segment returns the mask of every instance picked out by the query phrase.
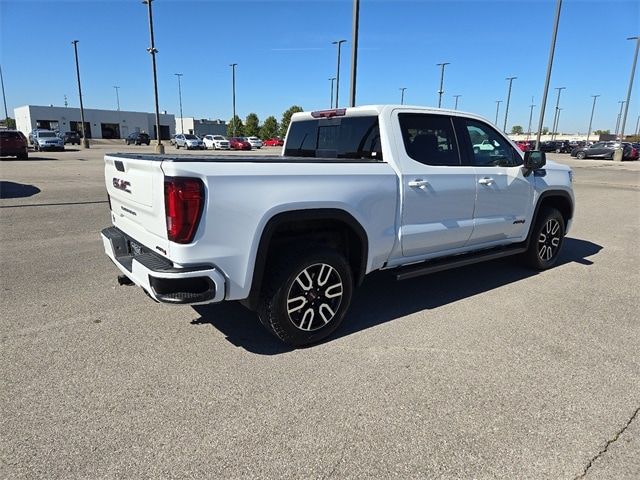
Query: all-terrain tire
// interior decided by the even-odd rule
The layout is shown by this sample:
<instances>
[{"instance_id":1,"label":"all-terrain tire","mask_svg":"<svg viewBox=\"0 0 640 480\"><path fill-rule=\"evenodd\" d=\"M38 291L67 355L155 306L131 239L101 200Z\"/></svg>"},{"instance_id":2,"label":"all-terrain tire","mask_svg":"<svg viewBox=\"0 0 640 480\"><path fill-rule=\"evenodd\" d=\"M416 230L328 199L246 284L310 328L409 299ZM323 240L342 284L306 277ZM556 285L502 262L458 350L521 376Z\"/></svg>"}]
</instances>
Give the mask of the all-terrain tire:
<instances>
[{"instance_id":1,"label":"all-terrain tire","mask_svg":"<svg viewBox=\"0 0 640 480\"><path fill-rule=\"evenodd\" d=\"M349 307L353 290L353 278L350 266L344 256L334 250L323 247L316 247L305 251L289 252L275 260L268 268L264 279L262 292L257 312L261 323L280 340L294 347L300 347L317 343L330 335L339 327Z\"/></svg>"},{"instance_id":2,"label":"all-terrain tire","mask_svg":"<svg viewBox=\"0 0 640 480\"><path fill-rule=\"evenodd\" d=\"M541 211L538 216L531 235L528 250L524 253L523 258L526 264L530 267L539 270L545 270L553 267L557 263L564 239L565 231L565 224L564 219L560 211L554 208L548 207Z\"/></svg>"}]
</instances>

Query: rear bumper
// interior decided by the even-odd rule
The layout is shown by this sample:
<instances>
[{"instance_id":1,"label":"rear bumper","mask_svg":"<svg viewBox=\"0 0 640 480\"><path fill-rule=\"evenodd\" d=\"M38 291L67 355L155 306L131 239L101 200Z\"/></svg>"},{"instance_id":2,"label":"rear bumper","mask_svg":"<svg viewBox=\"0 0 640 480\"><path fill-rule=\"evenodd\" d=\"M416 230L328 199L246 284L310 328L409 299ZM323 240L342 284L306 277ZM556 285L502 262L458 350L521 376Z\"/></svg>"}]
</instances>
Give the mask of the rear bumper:
<instances>
[{"instance_id":1,"label":"rear bumper","mask_svg":"<svg viewBox=\"0 0 640 480\"><path fill-rule=\"evenodd\" d=\"M123 274L139 287L143 288L150 297L159 302L172 304L191 305L214 303L224 300L225 294L225 279L221 272L211 265L196 265L185 267L176 267L172 262L141 245L116 227L108 227L101 232L105 253L110 258Z\"/></svg>"}]
</instances>

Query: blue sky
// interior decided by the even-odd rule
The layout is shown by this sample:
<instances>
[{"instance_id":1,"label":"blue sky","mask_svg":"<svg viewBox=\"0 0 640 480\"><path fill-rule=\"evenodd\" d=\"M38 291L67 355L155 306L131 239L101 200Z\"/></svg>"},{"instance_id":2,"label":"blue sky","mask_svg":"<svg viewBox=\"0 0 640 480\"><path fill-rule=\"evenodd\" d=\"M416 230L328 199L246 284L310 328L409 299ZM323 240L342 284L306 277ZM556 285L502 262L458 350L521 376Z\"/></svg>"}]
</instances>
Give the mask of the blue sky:
<instances>
[{"instance_id":1,"label":"blue sky","mask_svg":"<svg viewBox=\"0 0 640 480\"><path fill-rule=\"evenodd\" d=\"M237 112L242 118L255 111L261 120L270 114L279 118L290 105L299 104L306 110L329 108L330 78L335 75L336 50L331 41L344 38L341 77L341 105L348 102L352 1L348 0L246 1L198 1L154 0L154 12L161 110L178 113L177 73L182 73L184 116L228 119L231 115L231 63L237 63ZM453 95L461 94L459 108L495 119L495 100L507 98L507 76L515 76L508 125L527 126L532 95L539 107L543 88L555 6L555 0L521 1L437 1L361 0L357 104L400 103L399 87L406 87L405 103L436 106L440 63L448 60L443 107L453 107ZM137 0L79 1L0 0L0 55L9 110L24 104L63 105L65 93L71 106L78 106L72 40L78 39L85 108L116 108L114 85L119 85L121 109L153 111L153 96L146 6ZM625 38L640 34L640 1L564 0L551 87L564 86L561 101L561 131L587 131L592 94L600 94L593 129L614 129L620 100L625 99L635 44ZM640 111L640 88L637 74L626 129L633 130ZM553 90L548 103L545 125L551 126L555 95ZM539 111L534 109L534 125Z\"/></svg>"}]
</instances>

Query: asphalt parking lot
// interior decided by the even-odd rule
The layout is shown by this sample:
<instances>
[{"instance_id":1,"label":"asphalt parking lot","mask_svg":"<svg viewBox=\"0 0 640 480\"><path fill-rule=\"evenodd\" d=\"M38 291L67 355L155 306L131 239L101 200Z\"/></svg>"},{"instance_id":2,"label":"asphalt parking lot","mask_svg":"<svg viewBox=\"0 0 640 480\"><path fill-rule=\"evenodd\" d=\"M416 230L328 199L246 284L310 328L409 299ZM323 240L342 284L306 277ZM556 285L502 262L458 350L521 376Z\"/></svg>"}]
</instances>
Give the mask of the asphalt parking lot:
<instances>
[{"instance_id":1,"label":"asphalt parking lot","mask_svg":"<svg viewBox=\"0 0 640 480\"><path fill-rule=\"evenodd\" d=\"M352 309L339 333L321 346L290 351L266 333L251 313L234 303L198 308L155 305L137 288L116 286L116 269L103 253L99 231L110 223L104 187L102 157L106 151L153 151L148 147L100 145L88 150L32 153L29 161L0 160L0 257L1 286L0 357L0 478L463 478L640 479L640 401L640 162L577 161L565 155L548 155L574 167L577 212L558 268L536 274L506 259L397 283L384 273L371 276L355 296ZM259 155L279 153L278 147L259 151Z\"/></svg>"}]
</instances>

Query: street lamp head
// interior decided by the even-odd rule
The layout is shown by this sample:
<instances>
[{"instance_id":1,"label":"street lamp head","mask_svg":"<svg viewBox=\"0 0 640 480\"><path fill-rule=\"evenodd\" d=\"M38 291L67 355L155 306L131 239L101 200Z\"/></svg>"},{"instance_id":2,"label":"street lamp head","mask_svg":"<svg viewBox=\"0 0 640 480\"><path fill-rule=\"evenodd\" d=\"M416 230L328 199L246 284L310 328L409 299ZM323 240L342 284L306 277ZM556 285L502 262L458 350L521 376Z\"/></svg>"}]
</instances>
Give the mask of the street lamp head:
<instances>
[{"instance_id":1,"label":"street lamp head","mask_svg":"<svg viewBox=\"0 0 640 480\"><path fill-rule=\"evenodd\" d=\"M234 67L238 65L237 63L233 63L228 65L231 67Z\"/></svg>"},{"instance_id":2,"label":"street lamp head","mask_svg":"<svg viewBox=\"0 0 640 480\"><path fill-rule=\"evenodd\" d=\"M339 45L346 42L348 40L340 40L336 41L333 41L332 44L337 45L335 44Z\"/></svg>"},{"instance_id":3,"label":"street lamp head","mask_svg":"<svg viewBox=\"0 0 640 480\"><path fill-rule=\"evenodd\" d=\"M445 66L450 64L450 62L444 62L442 63L438 63L435 65L440 66Z\"/></svg>"},{"instance_id":4,"label":"street lamp head","mask_svg":"<svg viewBox=\"0 0 640 480\"><path fill-rule=\"evenodd\" d=\"M142 2L140 3L145 4L152 4L150 3L154 0L142 0Z\"/></svg>"},{"instance_id":5,"label":"street lamp head","mask_svg":"<svg viewBox=\"0 0 640 480\"><path fill-rule=\"evenodd\" d=\"M515 76L511 76L513 77L506 77L506 80L510 80L510 81L519 78Z\"/></svg>"},{"instance_id":6,"label":"street lamp head","mask_svg":"<svg viewBox=\"0 0 640 480\"><path fill-rule=\"evenodd\" d=\"M627 40L636 40L640 38L637 36L633 36L631 37L627 37Z\"/></svg>"},{"instance_id":7,"label":"street lamp head","mask_svg":"<svg viewBox=\"0 0 640 480\"><path fill-rule=\"evenodd\" d=\"M77 40L73 40L71 43L71 44L75 45L80 42Z\"/></svg>"}]
</instances>

